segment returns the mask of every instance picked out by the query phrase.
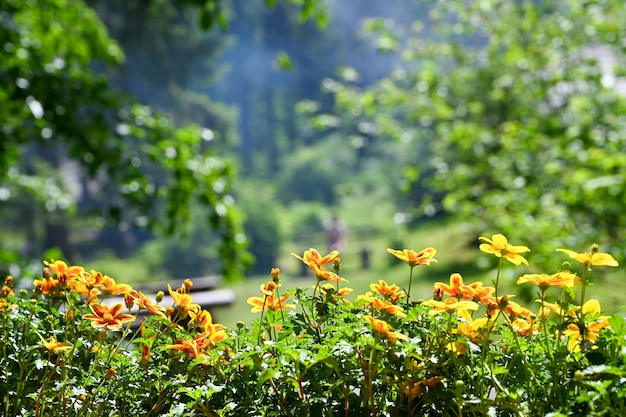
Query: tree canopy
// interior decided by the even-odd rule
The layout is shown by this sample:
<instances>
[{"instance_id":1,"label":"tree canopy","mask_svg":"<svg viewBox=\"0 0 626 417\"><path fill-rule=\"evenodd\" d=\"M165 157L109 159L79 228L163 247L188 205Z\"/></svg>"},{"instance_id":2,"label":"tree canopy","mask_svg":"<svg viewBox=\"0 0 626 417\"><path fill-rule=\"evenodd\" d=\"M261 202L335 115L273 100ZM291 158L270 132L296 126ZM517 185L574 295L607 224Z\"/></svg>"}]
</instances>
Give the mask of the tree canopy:
<instances>
[{"instance_id":1,"label":"tree canopy","mask_svg":"<svg viewBox=\"0 0 626 417\"><path fill-rule=\"evenodd\" d=\"M0 69L0 198L4 203L3 218L8 229L27 223L28 233L20 245L36 252L54 243L70 252L64 242L67 238L67 218L77 214L92 215L95 220L88 228L111 224L125 228L146 228L171 234L183 231L191 217L191 208L194 204L204 207L208 221L220 239L222 270L227 277L240 276L247 263L241 213L236 209L232 195L232 182L235 175L232 162L220 155L218 142L228 127L219 114L210 119L215 125L191 124L187 118L182 126L174 111L165 112L142 104L127 92L115 87L108 76L110 69L124 62L124 50L110 37L106 27L93 9L80 0L6 0L0 8L0 42L3 52ZM220 0L182 0L178 2L156 0L140 7L192 7L202 28L226 27L229 19L228 2ZM293 1L301 6L301 17L323 19L324 10L318 1ZM8 250L16 243L3 241L3 261L8 264L16 260L14 251ZM44 247L31 247L43 235ZM189 108L178 109L180 114Z\"/></svg>"},{"instance_id":2,"label":"tree canopy","mask_svg":"<svg viewBox=\"0 0 626 417\"><path fill-rule=\"evenodd\" d=\"M595 242L626 251L623 235L626 184L623 175L626 165L625 95L624 84L626 24L621 18L626 10L621 1L581 2L483 0L479 1L448 0L431 5L428 14L417 20L400 22L373 20L369 26L399 58L399 64L389 75L372 87L364 87L340 80L332 86L336 104L334 111L349 118L355 114L371 123L378 136L406 144L407 159L403 161L407 191L418 190L412 194L418 215L431 215L442 210L471 222L477 229L498 231L530 243L541 253L540 242L556 241L582 251Z\"/></svg>"}]
</instances>

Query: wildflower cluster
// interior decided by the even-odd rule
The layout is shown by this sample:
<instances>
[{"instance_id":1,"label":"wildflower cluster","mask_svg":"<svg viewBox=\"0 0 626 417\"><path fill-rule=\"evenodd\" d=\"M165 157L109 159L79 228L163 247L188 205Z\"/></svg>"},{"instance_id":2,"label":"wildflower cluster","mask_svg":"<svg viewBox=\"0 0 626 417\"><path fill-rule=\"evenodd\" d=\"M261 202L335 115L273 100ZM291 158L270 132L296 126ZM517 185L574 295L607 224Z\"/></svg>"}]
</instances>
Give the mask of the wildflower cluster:
<instances>
[{"instance_id":1,"label":"wildflower cluster","mask_svg":"<svg viewBox=\"0 0 626 417\"><path fill-rule=\"evenodd\" d=\"M459 272L434 283L432 299L410 299L414 267L426 267L437 261L434 247L419 251L388 249L389 253L409 266L409 285L406 289L383 278L369 285L369 292L349 298L352 289L342 286L348 281L339 275L342 265L337 250L324 256L312 248L295 257L309 267L316 280L312 287L282 290L281 271L275 267L257 295L246 300L258 318L249 326L241 322L231 330L213 322L212 315L194 302L187 283L176 289L168 288L170 303L163 303L164 293L151 298L102 274L58 261L48 262L32 294L15 294L9 276L0 290L0 351L2 408L0 416L83 416L92 415L232 416L251 415L278 416L374 416L597 415L620 416L626 413L625 365L626 327L622 315L604 315L597 299L586 299L592 266L619 266L615 259L594 246L587 254L558 249L578 264L546 274L520 270L516 281L521 287L534 286L537 301L526 303L499 289L502 270L510 263L516 268L530 268L527 247L511 245L503 235L481 238L480 250L498 258L492 282L467 282Z\"/></svg>"},{"instance_id":2,"label":"wildflower cluster","mask_svg":"<svg viewBox=\"0 0 626 417\"><path fill-rule=\"evenodd\" d=\"M154 299L97 271L71 266L60 260L46 261L41 278L34 280L32 293L25 290L16 295L12 288L13 277L6 277L0 296L0 405L0 416L109 415L113 409L122 415L143 414L170 401L178 395L169 388L170 382L179 372L187 373L187 358L195 359L201 362L210 361L211 350L228 336L222 325L214 323L210 313L194 303L189 291L190 281L176 289L169 288L171 303L164 305L155 300L165 297L161 292Z\"/></svg>"}]
</instances>

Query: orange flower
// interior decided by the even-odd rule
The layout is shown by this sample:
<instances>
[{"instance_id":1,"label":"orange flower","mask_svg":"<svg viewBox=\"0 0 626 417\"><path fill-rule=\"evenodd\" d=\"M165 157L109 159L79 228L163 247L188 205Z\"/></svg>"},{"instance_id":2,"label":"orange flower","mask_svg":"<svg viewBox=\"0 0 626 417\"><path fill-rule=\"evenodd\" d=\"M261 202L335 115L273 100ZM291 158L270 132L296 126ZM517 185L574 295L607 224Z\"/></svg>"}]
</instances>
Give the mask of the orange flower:
<instances>
[{"instance_id":1,"label":"orange flower","mask_svg":"<svg viewBox=\"0 0 626 417\"><path fill-rule=\"evenodd\" d=\"M409 378L403 385L403 389L402 394L413 399L421 396L423 392L424 387L433 388L440 382L445 378L438 376L424 380L415 382Z\"/></svg>"},{"instance_id":2,"label":"orange flower","mask_svg":"<svg viewBox=\"0 0 626 417\"><path fill-rule=\"evenodd\" d=\"M312 265L322 266L332 261L339 256L339 251L335 250L323 257L320 254L316 249L310 248L309 250L305 251L302 257L292 252L291 255L299 259L308 266L312 267Z\"/></svg>"},{"instance_id":3,"label":"orange flower","mask_svg":"<svg viewBox=\"0 0 626 417\"><path fill-rule=\"evenodd\" d=\"M509 299L515 296L511 295L505 295L500 297L486 297L481 300L481 302L486 308L488 317L492 317L498 309L503 313L508 314L510 317L515 318L522 316L527 318L531 316L532 312L528 309Z\"/></svg>"},{"instance_id":4,"label":"orange flower","mask_svg":"<svg viewBox=\"0 0 626 417\"><path fill-rule=\"evenodd\" d=\"M610 254L606 253L597 252L598 246L594 244L591 251L586 253L578 253L570 250L564 249L558 249L556 250L565 253L574 259L582 264L586 267L592 266L610 266L615 267L619 266L618 262Z\"/></svg>"},{"instance_id":5,"label":"orange flower","mask_svg":"<svg viewBox=\"0 0 626 417\"><path fill-rule=\"evenodd\" d=\"M537 285L541 291L545 291L549 286L560 287L572 287L576 285L578 276L568 271L564 271L549 275L544 273L540 274L526 274L518 278L517 284L530 283Z\"/></svg>"},{"instance_id":6,"label":"orange flower","mask_svg":"<svg viewBox=\"0 0 626 417\"><path fill-rule=\"evenodd\" d=\"M378 298L372 297L369 303L377 310L386 312L390 314L395 315L399 317L406 317L403 308L386 300L382 300Z\"/></svg>"},{"instance_id":7,"label":"orange flower","mask_svg":"<svg viewBox=\"0 0 626 417\"><path fill-rule=\"evenodd\" d=\"M508 243L507 238L501 234L494 234L491 239L484 237L479 237L480 240L487 242L480 245L479 249L484 252L492 254L498 257L503 257L515 265L519 265L523 263L528 266L527 260L519 253L530 252L529 248L525 246L514 246Z\"/></svg>"},{"instance_id":8,"label":"orange flower","mask_svg":"<svg viewBox=\"0 0 626 417\"><path fill-rule=\"evenodd\" d=\"M511 322L511 328L519 334L522 335L527 336L531 334L535 334L540 332L540 327L535 321L530 318L523 317L519 317Z\"/></svg>"},{"instance_id":9,"label":"orange flower","mask_svg":"<svg viewBox=\"0 0 626 417\"><path fill-rule=\"evenodd\" d=\"M211 313L206 310L202 309L197 311L190 311L189 316L191 320L191 323L193 323L204 331L208 331L215 332L220 330L224 328L224 326L220 324L213 323L213 319Z\"/></svg>"},{"instance_id":10,"label":"orange flower","mask_svg":"<svg viewBox=\"0 0 626 417\"><path fill-rule=\"evenodd\" d=\"M295 308L295 304L284 304L289 298L289 296L284 296L277 300L273 295L267 296L262 297L250 297L247 299L247 303L253 306L251 310L252 313L262 312L263 311L272 310L276 312L282 310L289 308Z\"/></svg>"},{"instance_id":11,"label":"orange flower","mask_svg":"<svg viewBox=\"0 0 626 417\"><path fill-rule=\"evenodd\" d=\"M204 357L204 352L208 346L213 346L220 341L221 341L227 338L226 330L219 330L214 332L206 331L196 336L190 340L176 340L173 345L167 345L164 347L174 350L178 350L184 352L189 357L194 359Z\"/></svg>"},{"instance_id":12,"label":"orange flower","mask_svg":"<svg viewBox=\"0 0 626 417\"><path fill-rule=\"evenodd\" d=\"M96 328L101 328L105 327L110 330L119 330L124 323L128 323L136 320L134 315L120 313L124 307L122 303L119 303L110 308L106 305L101 303L99 304L93 304L89 306L93 314L87 314L83 316L83 319L87 319L92 321L92 326Z\"/></svg>"},{"instance_id":13,"label":"orange flower","mask_svg":"<svg viewBox=\"0 0 626 417\"><path fill-rule=\"evenodd\" d=\"M51 259L50 262L44 260L44 264L55 274L57 278L61 279L61 281L66 281L73 276L77 275L85 269L80 266L68 266L65 262L58 260Z\"/></svg>"},{"instance_id":14,"label":"orange flower","mask_svg":"<svg viewBox=\"0 0 626 417\"><path fill-rule=\"evenodd\" d=\"M436 254L436 249L429 247L419 252L412 250L407 249L401 250L397 250L389 248L388 247L387 252L393 255L399 259L405 262L410 266L413 267L417 265L424 265L429 266L431 262L437 262L437 260L433 258Z\"/></svg>"},{"instance_id":15,"label":"orange flower","mask_svg":"<svg viewBox=\"0 0 626 417\"><path fill-rule=\"evenodd\" d=\"M390 326L386 321L376 319L367 315L363 317L373 326L375 331L381 334L388 339L390 343L394 343L400 339L407 339L407 336L400 333L392 331Z\"/></svg>"},{"instance_id":16,"label":"orange flower","mask_svg":"<svg viewBox=\"0 0 626 417\"><path fill-rule=\"evenodd\" d=\"M395 284L389 285L385 280L379 280L379 284L370 284L370 289L375 292L390 300L394 303L397 303L400 298L404 296L404 292L400 290L400 287Z\"/></svg>"},{"instance_id":17,"label":"orange flower","mask_svg":"<svg viewBox=\"0 0 626 417\"><path fill-rule=\"evenodd\" d=\"M475 282L462 288L463 292L463 298L471 300L475 302L481 302L482 298L491 297L495 291L495 287L484 287L482 282Z\"/></svg>"},{"instance_id":18,"label":"orange flower","mask_svg":"<svg viewBox=\"0 0 626 417\"><path fill-rule=\"evenodd\" d=\"M49 295L55 293L57 293L60 289L60 284L58 280L54 278L50 277L48 278L44 278L41 280L34 280L33 283L35 290L45 295Z\"/></svg>"},{"instance_id":19,"label":"orange flower","mask_svg":"<svg viewBox=\"0 0 626 417\"><path fill-rule=\"evenodd\" d=\"M465 285L462 276L458 273L453 273L450 277L450 285L440 282L435 283L434 287L436 291L442 291L450 296L459 300L463 298L470 298L464 296L464 289Z\"/></svg>"},{"instance_id":20,"label":"orange flower","mask_svg":"<svg viewBox=\"0 0 626 417\"><path fill-rule=\"evenodd\" d=\"M121 284L117 283L114 279L110 277L105 275L102 280L103 288L105 292L111 295L119 295L124 294L132 290L131 286L127 284Z\"/></svg>"},{"instance_id":21,"label":"orange flower","mask_svg":"<svg viewBox=\"0 0 626 417\"><path fill-rule=\"evenodd\" d=\"M93 288L100 288L104 287L104 276L101 272L93 270L89 272L83 270L79 273L75 275L76 280L81 284L90 289Z\"/></svg>"},{"instance_id":22,"label":"orange flower","mask_svg":"<svg viewBox=\"0 0 626 417\"><path fill-rule=\"evenodd\" d=\"M155 304L147 296L142 293L135 290L132 290L124 294L124 300L127 307L129 309L134 305L141 309L146 309L152 314L165 318L166 317L165 313L166 309L163 305Z\"/></svg>"},{"instance_id":23,"label":"orange flower","mask_svg":"<svg viewBox=\"0 0 626 417\"><path fill-rule=\"evenodd\" d=\"M319 280L324 280L330 282L347 282L347 280L339 276L335 273L322 268L315 264L309 265L314 272L316 276Z\"/></svg>"},{"instance_id":24,"label":"orange flower","mask_svg":"<svg viewBox=\"0 0 626 417\"><path fill-rule=\"evenodd\" d=\"M479 305L472 301L459 301L453 298L450 298L444 301L429 300L422 302L422 305L434 307L429 311L429 315L433 316L443 312L447 312L450 313L460 309L477 310Z\"/></svg>"},{"instance_id":25,"label":"orange flower","mask_svg":"<svg viewBox=\"0 0 626 417\"><path fill-rule=\"evenodd\" d=\"M9 304L9 302L4 298L0 298L0 312L4 311L8 311L9 309L13 309L17 307L17 305L15 304Z\"/></svg>"},{"instance_id":26,"label":"orange flower","mask_svg":"<svg viewBox=\"0 0 626 417\"><path fill-rule=\"evenodd\" d=\"M200 304L193 303L193 299L192 296L186 293L181 293L173 290L170 284L168 284L168 290L170 295L174 301L177 306L179 313L182 318L187 317L190 311L200 310L201 308Z\"/></svg>"},{"instance_id":27,"label":"orange flower","mask_svg":"<svg viewBox=\"0 0 626 417\"><path fill-rule=\"evenodd\" d=\"M205 356L202 352L205 347L203 338L207 336L199 335L190 340L176 340L173 345L165 345L165 347L174 350L178 350L183 352L189 357L196 359Z\"/></svg>"}]
</instances>

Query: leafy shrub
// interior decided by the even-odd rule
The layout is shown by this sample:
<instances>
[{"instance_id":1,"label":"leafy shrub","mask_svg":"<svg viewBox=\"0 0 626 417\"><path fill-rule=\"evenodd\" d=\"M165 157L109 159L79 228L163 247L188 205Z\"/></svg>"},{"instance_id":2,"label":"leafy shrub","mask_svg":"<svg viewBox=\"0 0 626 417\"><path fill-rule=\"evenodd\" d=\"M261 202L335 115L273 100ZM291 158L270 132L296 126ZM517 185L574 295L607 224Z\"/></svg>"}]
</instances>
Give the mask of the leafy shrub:
<instances>
[{"instance_id":1,"label":"leafy shrub","mask_svg":"<svg viewBox=\"0 0 626 417\"><path fill-rule=\"evenodd\" d=\"M504 263L527 264L525 246L512 246L502 234L482 239L481 250L500 258L492 287L481 282L465 283L461 274L452 274L449 283L435 283L433 300L415 300L410 297L411 279L406 290L382 280L369 286L371 291L349 302L337 250L324 256L312 248L297 256L318 278L314 288L282 291L279 269L272 269L271 280L261 286L261 294L247 300L259 317L250 325L241 322L232 330L215 323L189 293L191 282L152 299L101 273L55 261L47 262L42 278L34 281L35 290L13 294L11 277L7 277L0 293L0 416L89 416L93 415L198 416L464 416L585 415L622 416L626 411L624 351L626 332L623 316L602 316L599 302L586 297L592 266L618 266L615 259L594 246L587 254L559 249L577 265L578 274L570 264L554 274L524 274L517 283L537 288L537 307L528 310L497 290ZM388 249L390 254L408 264L410 273L437 260L434 247L420 251Z\"/></svg>"}]
</instances>

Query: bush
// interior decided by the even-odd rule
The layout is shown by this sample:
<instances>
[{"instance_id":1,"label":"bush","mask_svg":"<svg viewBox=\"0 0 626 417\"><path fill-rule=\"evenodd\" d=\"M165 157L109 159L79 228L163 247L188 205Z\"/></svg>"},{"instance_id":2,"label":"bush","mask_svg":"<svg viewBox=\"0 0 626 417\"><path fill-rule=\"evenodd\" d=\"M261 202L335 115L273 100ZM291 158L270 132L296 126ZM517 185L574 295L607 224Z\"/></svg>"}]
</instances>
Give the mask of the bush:
<instances>
[{"instance_id":1,"label":"bush","mask_svg":"<svg viewBox=\"0 0 626 417\"><path fill-rule=\"evenodd\" d=\"M432 300L411 299L411 282L405 290L381 280L370 285L371 291L349 302L337 251L322 257L314 248L296 256L318 277L315 288L282 291L279 269L273 269L259 296L247 299L259 320L229 330L213 322L210 314L195 303L189 292L191 282L152 299L98 272L56 261L46 262L43 277L34 281L35 290L14 295L11 276L6 278L0 295L0 416L89 416L93 415L198 416L421 416L626 415L624 351L626 332L622 315L602 316L599 301L586 298L592 266L618 266L614 258L595 247L585 254L561 249L580 272L568 267L553 274L524 274L517 284L536 287L537 307L529 310L498 291L499 276L506 263L527 264L524 246L512 246L502 234L482 239L481 251L498 256L499 266L492 287L481 282L465 283L460 273L451 274L449 283L436 283ZM436 261L434 247L419 251L389 249L390 254L407 263L409 274Z\"/></svg>"}]
</instances>

